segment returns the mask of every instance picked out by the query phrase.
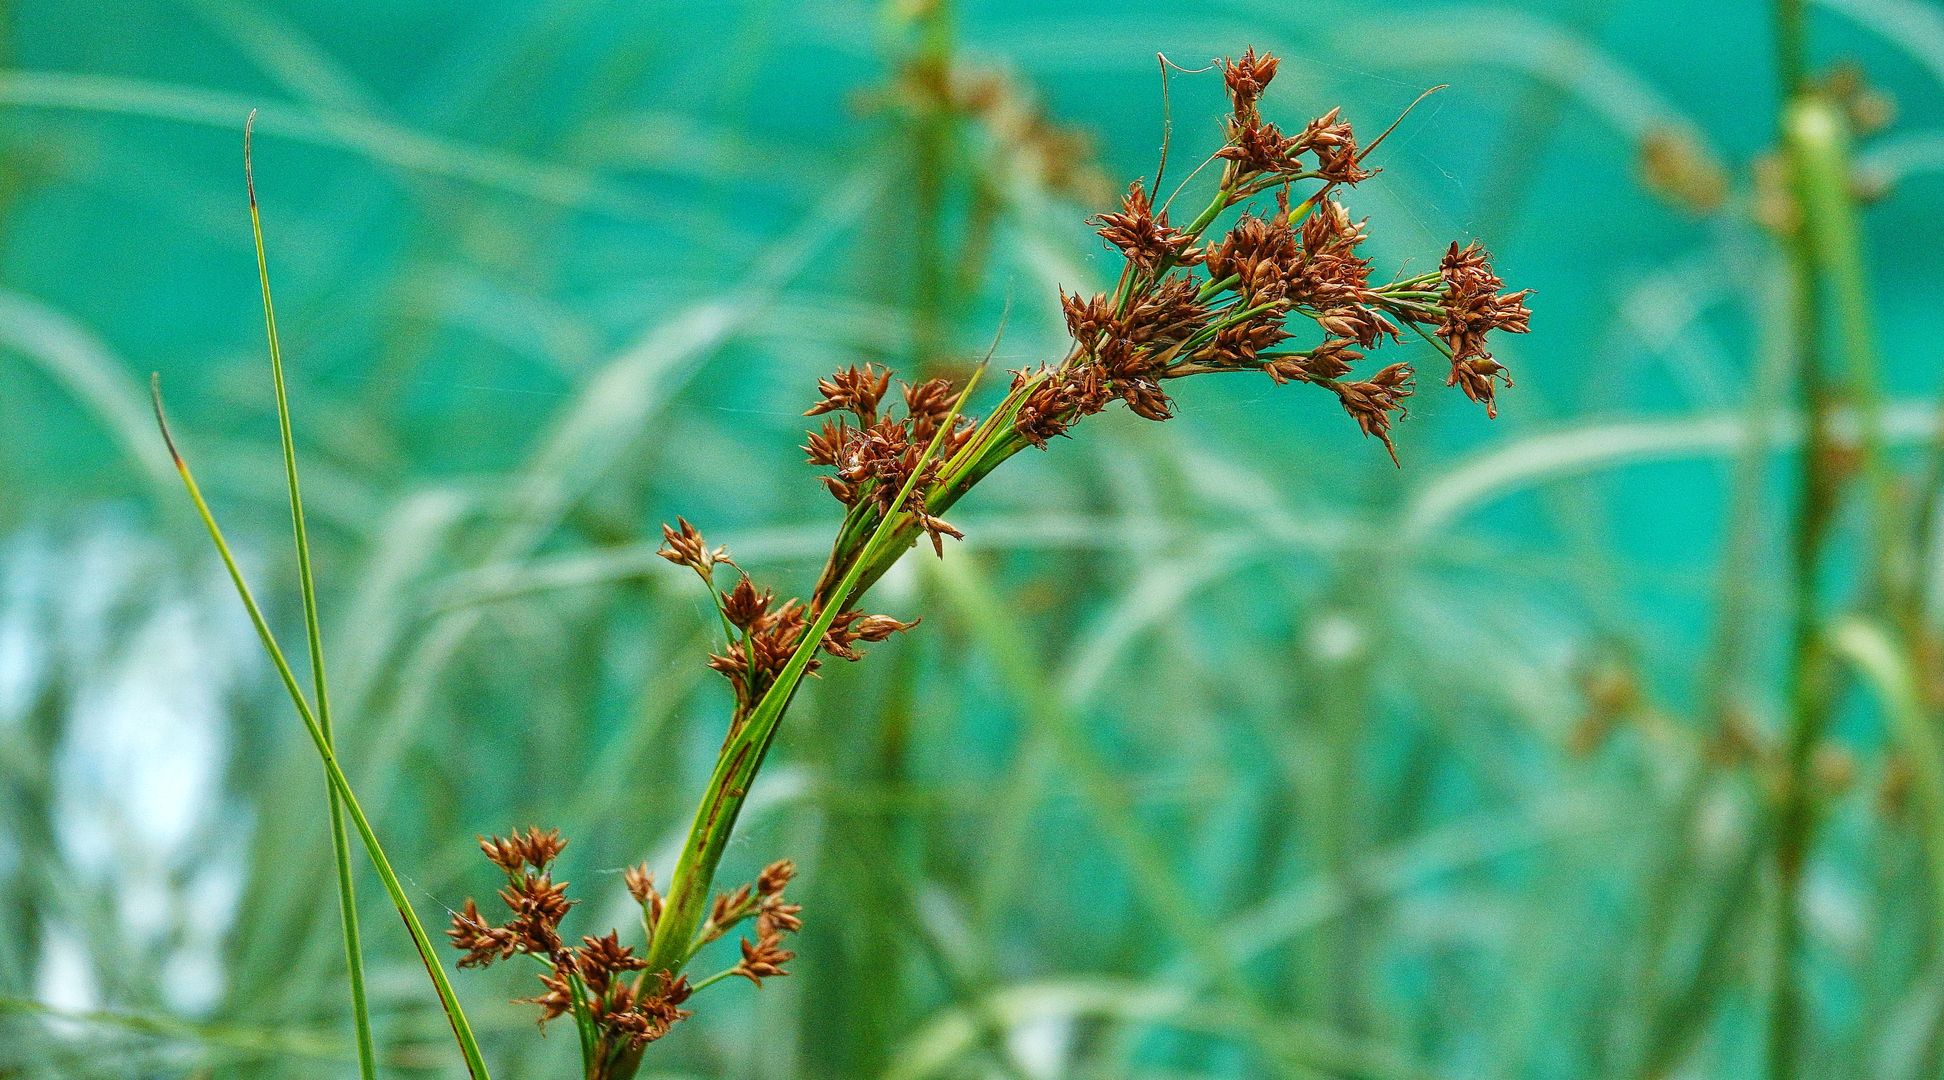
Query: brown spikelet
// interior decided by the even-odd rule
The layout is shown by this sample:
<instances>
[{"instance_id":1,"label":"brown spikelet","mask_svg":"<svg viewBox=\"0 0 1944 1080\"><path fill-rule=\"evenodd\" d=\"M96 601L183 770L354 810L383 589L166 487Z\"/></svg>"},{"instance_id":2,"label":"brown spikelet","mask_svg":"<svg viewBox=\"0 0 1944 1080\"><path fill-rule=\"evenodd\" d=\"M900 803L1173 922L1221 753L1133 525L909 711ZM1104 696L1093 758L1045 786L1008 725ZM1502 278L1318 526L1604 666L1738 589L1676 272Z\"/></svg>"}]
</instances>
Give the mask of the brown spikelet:
<instances>
[{"instance_id":1,"label":"brown spikelet","mask_svg":"<svg viewBox=\"0 0 1944 1080\"><path fill-rule=\"evenodd\" d=\"M1118 249L1129 263L1144 271L1153 272L1164 263L1191 265L1200 260L1193 249L1194 237L1170 226L1165 210L1158 213L1139 179L1131 183L1118 212L1105 212L1090 220L1101 237Z\"/></svg>"},{"instance_id":2,"label":"brown spikelet","mask_svg":"<svg viewBox=\"0 0 1944 1080\"><path fill-rule=\"evenodd\" d=\"M820 381L817 388L822 398L805 412L809 417L839 411L851 412L861 424L868 426L876 422L878 406L889 388L891 376L888 370L869 363L840 371Z\"/></svg>"},{"instance_id":3,"label":"brown spikelet","mask_svg":"<svg viewBox=\"0 0 1944 1080\"><path fill-rule=\"evenodd\" d=\"M1344 409L1359 425L1365 434L1381 440L1395 463L1400 465L1389 432L1393 413L1404 414L1403 399L1411 395L1412 368L1402 363L1388 366L1364 381L1330 383Z\"/></svg>"},{"instance_id":4,"label":"brown spikelet","mask_svg":"<svg viewBox=\"0 0 1944 1080\"><path fill-rule=\"evenodd\" d=\"M1279 59L1267 53L1258 56L1252 46L1246 49L1243 57L1227 59L1220 62L1227 90L1236 116L1253 116L1257 111L1260 98L1276 74L1279 66Z\"/></svg>"},{"instance_id":5,"label":"brown spikelet","mask_svg":"<svg viewBox=\"0 0 1944 1080\"><path fill-rule=\"evenodd\" d=\"M1512 385L1505 368L1491 356L1487 339L1492 332L1528 333L1530 314L1525 301L1532 291L1500 292L1505 283L1492 271L1489 255L1476 241L1462 248L1454 240L1441 263L1444 317L1437 331L1452 351L1452 370L1446 384L1458 386L1469 398L1486 406L1488 417L1496 416L1496 380Z\"/></svg>"},{"instance_id":6,"label":"brown spikelet","mask_svg":"<svg viewBox=\"0 0 1944 1080\"><path fill-rule=\"evenodd\" d=\"M760 987L765 978L788 976L788 971L783 967L796 955L784 947L781 934L759 935L757 942L752 943L748 938L741 939L740 946L742 959L734 969L735 974L746 978Z\"/></svg>"},{"instance_id":7,"label":"brown spikelet","mask_svg":"<svg viewBox=\"0 0 1944 1080\"><path fill-rule=\"evenodd\" d=\"M700 533L686 520L678 517L678 526L662 525L664 542L657 554L675 564L685 566L704 574L708 573L715 563L727 560L726 549L719 547L711 551L706 545Z\"/></svg>"}]
</instances>

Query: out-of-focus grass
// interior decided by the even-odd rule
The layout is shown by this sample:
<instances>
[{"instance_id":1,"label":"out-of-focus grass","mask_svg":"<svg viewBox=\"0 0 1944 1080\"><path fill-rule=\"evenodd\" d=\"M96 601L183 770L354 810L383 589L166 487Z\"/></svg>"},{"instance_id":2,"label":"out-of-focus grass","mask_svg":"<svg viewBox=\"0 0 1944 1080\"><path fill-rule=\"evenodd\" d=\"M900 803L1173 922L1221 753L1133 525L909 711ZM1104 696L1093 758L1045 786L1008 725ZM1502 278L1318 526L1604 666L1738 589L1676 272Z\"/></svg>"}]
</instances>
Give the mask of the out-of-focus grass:
<instances>
[{"instance_id":1,"label":"out-of-focus grass","mask_svg":"<svg viewBox=\"0 0 1944 1080\"><path fill-rule=\"evenodd\" d=\"M280 292L346 768L423 913L483 888L470 837L530 821L563 826L580 895L619 899L618 867L647 856L666 871L725 709L698 663L709 616L652 555L654 525L678 506L775 577L814 574L833 508L797 466L798 411L817 373L864 356L911 368L975 354L1011 302L1001 364L1033 363L1060 341L1053 288L1097 285L1085 212L978 124L883 106L892 68L916 56L1000 66L1060 121L1093 131L1108 177L1149 171L1159 126L1152 52L1188 60L1254 43L1288 55L1277 107L1378 122L1434 81L1456 84L1385 147L1386 184L1352 200L1395 227L1378 260L1482 230L1513 281L1541 288L1501 421L1491 427L1432 399L1401 430L1401 474L1319 409L1240 383L1193 392L1173 425L1111 421L979 495L954 560L885 582L887 609L933 616L915 633L806 692L728 857L741 868L796 855L809 919L795 977L711 1007L653 1050L649 1075L764 1077L1612 1076L1748 1075L1761 1063L1772 970L1769 772L1722 759L1724 732L1782 732L1787 486L1806 425L1788 395L1778 250L1748 221L1747 163L1774 142L1776 107L1765 9L1634 0L1439 6L1407 20L1367 3L1174 9L957 3L951 35L864 5L268 5L9 4L0 57L0 855L0 1076L350 1076L353 1066L315 762L289 725L148 435L139 378L163 370L211 492L260 580L287 581L275 429L263 400L236 135L249 107L263 107L259 165ZM1831 643L1857 679L1837 708L1802 901L1803 1076L1933 1077L1940 1052L1936 704L1905 638L1935 629L1935 500L1908 487L1919 602L1910 620L1838 622ZM1903 475L1935 434L1935 246L1912 241L1937 213L1944 23L1912 0L1830 0L1811 12L1818 58L1854 53L1902 111L1860 163L1894 185L1864 224L1884 364L1884 455ZM365 945L386 1072L454 1075L448 1033L398 926L371 918ZM487 972L459 987L501 1076L562 1075L573 1039L534 1039L520 978ZM1721 213L1689 218L1644 194L1634 164L1643 138L1674 129L1739 179ZM1852 579L1857 520L1836 521L1830 587ZM1178 119L1220 96L1207 76L1172 83ZM302 628L295 590L266 591L280 634Z\"/></svg>"}]
</instances>

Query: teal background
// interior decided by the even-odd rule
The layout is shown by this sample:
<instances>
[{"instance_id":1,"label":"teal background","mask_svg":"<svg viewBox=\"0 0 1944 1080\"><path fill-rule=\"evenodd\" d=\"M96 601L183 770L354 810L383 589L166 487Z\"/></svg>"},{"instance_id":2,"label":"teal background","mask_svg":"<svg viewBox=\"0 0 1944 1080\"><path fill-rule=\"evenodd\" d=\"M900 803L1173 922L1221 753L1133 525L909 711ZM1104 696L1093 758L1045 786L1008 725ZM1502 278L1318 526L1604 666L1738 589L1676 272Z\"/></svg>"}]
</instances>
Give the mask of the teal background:
<instances>
[{"instance_id":1,"label":"teal background","mask_svg":"<svg viewBox=\"0 0 1944 1080\"><path fill-rule=\"evenodd\" d=\"M943 360L1024 367L1063 350L1056 289L1105 288L1117 266L1082 220L1154 161L1164 117L1156 51L1189 68L1253 44L1284 56L1270 111L1291 127L1338 104L1367 137L1440 82L1379 153L1383 174L1349 194L1381 273L1430 268L1451 239L1483 238L1512 286L1535 288L1533 334L1500 345L1516 379L1494 422L1427 368L1398 437L1401 471L1315 388L1212 378L1180 387L1180 417L1157 427L1116 411L995 476L954 516L968 542L885 582L876 603L923 626L813 685L791 717L727 871L796 857L809 921L790 981L717 988L649 1059L648 1075L694 1077L1261 1077L1281 1046L1311 1075L1483 1077L1752 1076L1760 1060L1770 955L1759 773L1708 753L1730 721L1772 741L1780 726L1791 446L1746 448L1741 430L1773 420L1782 255L1749 214L1778 123L1770 10L1757 2L1344 3L792 3L0 2L0 927L0 1076L351 1076L317 769L154 437L142 383L158 372L179 437L288 645L301 637L241 166L242 118L258 108L256 165L349 768L427 920L493 886L470 838L532 821L564 827L586 932L626 919L617 867L651 857L663 875L720 736L728 699L703 670L703 601L651 550L679 512L786 592L807 589L838 516L796 451L816 377L858 359L914 364L914 289L934 231L957 266L979 175L999 200L988 251L940 314ZM1944 1014L1920 820L1896 799L1897 753L1872 695L1852 689L1822 765L1832 784L1805 897L1805 1076L1937 1076ZM1853 62L1897 110L1859 154L1892 460L1915 469L1935 425L1944 247L1944 7L1921 0L1830 0L1810 8L1817 63ZM889 85L930 19L946 20L956 61L1003 74L1029 106L1091 140L1091 186L1049 188L974 121L928 166ZM457 1075L434 1000L374 881L365 883L366 944L388 1061L401 1075ZM526 973L497 969L458 982L505 1076L571 1075L571 1034L532 1032ZM1720 211L1670 205L1642 184L1641 141L1677 131L1732 182ZM1217 74L1172 76L1173 176L1213 148L1223 98ZM1625 701L1611 732L1585 745L1602 693ZM919 193L928 168L947 192L934 219ZM1829 568L1832 596L1850 596L1848 555ZM1751 553L1722 557L1737 520Z\"/></svg>"}]
</instances>

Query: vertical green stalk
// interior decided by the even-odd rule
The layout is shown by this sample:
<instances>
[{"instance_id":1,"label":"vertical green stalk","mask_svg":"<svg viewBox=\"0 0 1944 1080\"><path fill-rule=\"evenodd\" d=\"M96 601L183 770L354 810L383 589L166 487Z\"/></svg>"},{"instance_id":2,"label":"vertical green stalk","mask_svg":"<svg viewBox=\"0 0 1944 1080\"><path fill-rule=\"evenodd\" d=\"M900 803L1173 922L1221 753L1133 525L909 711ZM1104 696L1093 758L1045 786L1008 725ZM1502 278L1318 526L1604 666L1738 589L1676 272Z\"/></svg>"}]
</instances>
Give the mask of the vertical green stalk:
<instances>
[{"instance_id":1,"label":"vertical green stalk","mask_svg":"<svg viewBox=\"0 0 1944 1080\"><path fill-rule=\"evenodd\" d=\"M1793 172L1803 216L1801 224L1813 266L1822 283L1841 362L1841 398L1849 407L1857 427L1856 456L1860 460L1868 511L1870 588L1881 591L1909 577L1907 546L1902 533L1894 480L1885 456L1874 314L1865 258L1860 217L1853 190L1854 158L1849 122L1843 109L1823 93L1813 93L1793 104L1788 113L1789 134L1798 151Z\"/></svg>"},{"instance_id":2,"label":"vertical green stalk","mask_svg":"<svg viewBox=\"0 0 1944 1080\"><path fill-rule=\"evenodd\" d=\"M1805 430L1792 543L1792 583L1790 613L1790 711L1782 789L1773 852L1777 889L1773 919L1766 1067L1771 1080L1790 1080L1796 1073L1801 1004L1795 980L1801 869L1813 813L1807 777L1812 749L1829 712L1826 694L1816 675L1817 632L1816 574L1832 493L1826 392L1818 363L1818 279L1809 228L1798 219L1787 242L1790 271L1790 348L1796 371L1796 389ZM1806 14L1803 0L1776 0L1777 70L1784 98L1782 144L1799 219L1811 212L1801 197L1804 147L1795 135L1794 113L1807 84Z\"/></svg>"},{"instance_id":3,"label":"vertical green stalk","mask_svg":"<svg viewBox=\"0 0 1944 1080\"><path fill-rule=\"evenodd\" d=\"M1797 967L1800 939L1799 906L1804 863L1813 839L1817 807L1809 773L1812 756L1837 704L1838 690L1821 625L1816 580L1845 478L1829 422L1839 396L1854 407L1870 505L1872 586L1880 587L1896 573L1896 524L1890 479L1882 460L1873 330L1858 218L1851 189L1851 157L1847 122L1841 108L1809 83L1806 21L1802 0L1777 0L1778 67L1786 95L1782 130L1783 152L1796 213L1788 248L1793 286L1792 322L1799 400L1808 429L1802 460L1793 546L1794 591L1791 615L1791 704L1774 853L1777 887L1767 1066L1772 1080L1790 1080L1798 1074L1803 1010ZM1836 384L1826 366L1822 313L1827 309L1834 315L1830 329L1841 343L1844 382Z\"/></svg>"},{"instance_id":4,"label":"vertical green stalk","mask_svg":"<svg viewBox=\"0 0 1944 1080\"><path fill-rule=\"evenodd\" d=\"M1792 575L1788 605L1788 729L1775 840L1775 924L1769 993L1769 1076L1775 1080L1790 1080L1795 1073L1802 1006L1795 978L1802 868L1814 822L1814 794L1810 789L1810 760L1831 712L1831 697L1820 655L1816 578L1838 482L1830 467L1836 452L1829 431L1829 397L1818 359L1818 278L1805 234L1789 239L1794 291L1790 304L1798 400L1806 426L1792 540ZM1794 164L1794 139L1784 149Z\"/></svg>"},{"instance_id":5,"label":"vertical green stalk","mask_svg":"<svg viewBox=\"0 0 1944 1080\"><path fill-rule=\"evenodd\" d=\"M473 1033L428 936L357 799L280 646L273 635L185 459L177 449L163 410L158 375L152 379L151 390L157 422L176 470L221 559L263 647L270 658L324 765L327 779L345 809L387 893L402 918L437 993L473 1080L491 1080Z\"/></svg>"},{"instance_id":6,"label":"vertical green stalk","mask_svg":"<svg viewBox=\"0 0 1944 1080\"><path fill-rule=\"evenodd\" d=\"M326 744L335 750L332 721L312 564L294 449L293 432L253 174L252 138L255 115L253 111L244 126L244 162L249 208L258 270L300 581L317 721ZM341 800L327 779L328 812L360 1076L372 1080L377 1073L362 955L361 938L347 834Z\"/></svg>"},{"instance_id":7,"label":"vertical green stalk","mask_svg":"<svg viewBox=\"0 0 1944 1080\"><path fill-rule=\"evenodd\" d=\"M1796 982L1801 874L1814 823L1814 798L1809 775L1813 750L1829 720L1832 699L1818 631L1817 576L1839 479L1833 474L1835 450L1830 432L1828 388L1820 367L1817 312L1819 284L1805 228L1789 241L1794 291L1791 310L1800 410L1807 428L1801 460L1791 552L1789 712L1774 852L1776 883L1768 1043L1769 1076L1774 1080L1791 1080L1796 1074L1801 1004ZM1794 166L1801 147L1785 136L1785 154Z\"/></svg>"},{"instance_id":8,"label":"vertical green stalk","mask_svg":"<svg viewBox=\"0 0 1944 1080\"><path fill-rule=\"evenodd\" d=\"M1803 92L1808 80L1808 62L1806 0L1776 0L1776 17L1775 21L1778 75L1785 100L1791 100Z\"/></svg>"},{"instance_id":9,"label":"vertical green stalk","mask_svg":"<svg viewBox=\"0 0 1944 1080\"><path fill-rule=\"evenodd\" d=\"M951 94L953 35L951 0L929 0L918 15L918 44L905 69L921 84L922 111L913 129L913 225L912 234L913 285L910 300L912 346L919 380L929 376L941 361L947 348L948 262L945 237L945 206L948 172L953 161L957 119Z\"/></svg>"}]
</instances>

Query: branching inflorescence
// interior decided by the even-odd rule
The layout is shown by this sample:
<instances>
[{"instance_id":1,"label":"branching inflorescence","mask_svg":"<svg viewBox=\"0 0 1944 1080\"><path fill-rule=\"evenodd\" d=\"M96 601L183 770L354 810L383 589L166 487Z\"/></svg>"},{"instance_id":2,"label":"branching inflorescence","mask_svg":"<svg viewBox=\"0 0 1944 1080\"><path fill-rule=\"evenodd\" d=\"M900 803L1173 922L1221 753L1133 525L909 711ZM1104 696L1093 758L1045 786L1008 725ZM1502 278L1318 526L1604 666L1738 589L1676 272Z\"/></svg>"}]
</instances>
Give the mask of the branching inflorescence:
<instances>
[{"instance_id":1,"label":"branching inflorescence","mask_svg":"<svg viewBox=\"0 0 1944 1080\"><path fill-rule=\"evenodd\" d=\"M892 392L892 373L868 363L823 378L807 415L828 417L803 448L846 513L810 599L779 601L685 520L664 528L663 556L700 577L718 613L726 642L708 661L734 688L735 704L727 736L664 897L642 867L628 873L628 887L642 908L646 951L639 957L614 934L566 946L557 929L570 903L548 871L563 841L538 831L481 844L507 877L505 924L488 924L470 901L449 932L472 966L524 953L544 961L542 1017L574 1016L590 1078L633 1075L643 1047L685 1016L689 995L731 974L761 980L785 973L784 936L798 928L798 908L782 898L792 865L774 863L751 885L706 901L718 861L744 799L793 694L825 654L856 661L860 643L879 642L916 624L859 608L864 592L922 538L942 556L945 537L963 537L942 515L993 469L1026 447L1041 448L1117 400L1138 416L1159 422L1174 415L1169 380L1222 372L1261 372L1278 384L1304 382L1329 390L1363 431L1397 458L1389 431L1413 390L1413 368L1402 362L1354 376L1366 354L1412 331L1436 346L1450 364L1447 381L1495 416L1497 388L1511 380L1488 346L1492 332L1528 330L1527 291L1507 293L1480 245L1452 243L1437 270L1373 285L1370 260L1358 254L1368 232L1332 194L1374 176L1352 128L1335 109L1290 135L1262 116L1258 105L1279 61L1251 50L1221 65L1231 103L1215 196L1193 220L1178 226L1137 179L1117 209L1090 221L1124 259L1113 291L1060 297L1072 346L1059 362L1014 373L1008 392L982 420L961 412L972 387L937 378ZM703 947L750 917L757 928L735 965L692 986L683 972ZM1226 210L1243 210L1220 236L1208 236ZM1299 348L1291 315L1314 328ZM1315 186L1292 206L1295 188Z\"/></svg>"}]
</instances>

